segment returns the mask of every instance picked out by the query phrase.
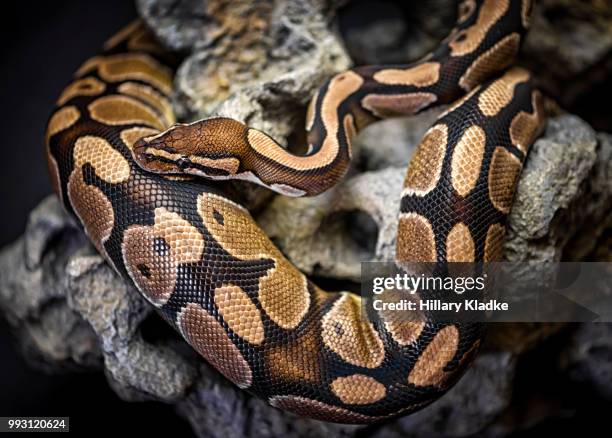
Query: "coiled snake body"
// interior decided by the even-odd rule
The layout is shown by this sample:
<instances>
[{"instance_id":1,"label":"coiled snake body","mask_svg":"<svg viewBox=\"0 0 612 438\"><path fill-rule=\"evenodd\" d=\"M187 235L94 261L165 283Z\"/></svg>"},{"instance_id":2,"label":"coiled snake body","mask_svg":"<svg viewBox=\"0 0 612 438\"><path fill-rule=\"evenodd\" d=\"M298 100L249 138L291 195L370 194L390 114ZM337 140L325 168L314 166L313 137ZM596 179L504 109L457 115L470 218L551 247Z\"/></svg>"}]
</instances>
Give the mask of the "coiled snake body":
<instances>
[{"instance_id":1,"label":"coiled snake body","mask_svg":"<svg viewBox=\"0 0 612 438\"><path fill-rule=\"evenodd\" d=\"M350 293L328 293L314 285L283 256L236 199L230 199L217 179L245 178L290 196L311 195L324 191L343 177L351 157L351 138L366 125L389 116L413 114L467 95L448 109L426 133L409 166L402 195L397 242L398 261L456 262L498 260L515 187L529 147L537 135L544 120L540 93L532 88L527 71L514 68L485 83L508 66L517 52L529 18L529 0L467 0L460 5L457 26L436 50L414 64L359 67L338 75L322 86L310 104L307 119L309 152L301 157L288 152L264 133L231 119L217 118L176 126L169 101L173 75L163 62L165 55L141 22L134 23L107 42L102 54L85 62L61 96L48 124L46 153L53 187L67 210L77 216L97 250L156 307L163 317L211 364L235 384L269 401L274 406L327 421L366 423L417 410L440 396L462 373L479 347L481 327L471 324L442 324L431 321L383 323L362 318L359 297Z\"/></svg>"}]
</instances>

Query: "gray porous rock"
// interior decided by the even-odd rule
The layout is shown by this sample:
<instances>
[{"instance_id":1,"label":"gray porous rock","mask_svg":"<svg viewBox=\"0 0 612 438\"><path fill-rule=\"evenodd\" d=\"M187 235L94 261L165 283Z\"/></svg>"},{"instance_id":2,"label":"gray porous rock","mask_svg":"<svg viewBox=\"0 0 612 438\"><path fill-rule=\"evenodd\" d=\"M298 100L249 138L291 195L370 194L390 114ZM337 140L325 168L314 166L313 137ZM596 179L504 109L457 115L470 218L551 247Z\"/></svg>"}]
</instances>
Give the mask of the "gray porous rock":
<instances>
[{"instance_id":1,"label":"gray porous rock","mask_svg":"<svg viewBox=\"0 0 612 438\"><path fill-rule=\"evenodd\" d=\"M517 330L506 325L493 329L481 353L463 378L442 399L414 415L374 426L345 426L304 419L280 411L234 387L209 366L173 332L159 329L160 320L143 298L101 259L71 218L64 213L55 197L48 197L32 212L24 236L0 251L0 309L8 321L28 362L50 372L78 369L103 369L112 388L125 400L157 400L174 404L199 436L315 436L344 437L369 434L375 436L463 436L499 431L499 419L511 406L516 367L525 351L535 348L557 329L554 325ZM138 0L139 11L167 46L189 54L177 73L175 105L180 118L191 119L215 114L231 116L272 134L283 144L303 121L304 105L323 80L351 65L331 22L342 1L324 0L253 1ZM292 261L306 273L339 281L359 279L359 261L393 259L399 196L407 162L419 139L441 110L413 118L387 121L367 128L356 141L354 166L346 180L330 191L312 199L289 199L277 196L256 215L257 220ZM543 137L536 142L526 164L510 219L506 258L513 261L582 260L610 245L604 233L612 224L612 136L596 133L578 117L566 115L551 119ZM431 49L447 31L453 16L437 13L422 5L409 9L415 13L408 21L399 20L388 1L376 24L363 29L343 19L353 5L338 12L348 48L360 62L413 59ZM564 369L576 382L588 382L609 398L609 369L602 365L610 350L608 331L580 324L562 359ZM601 53L597 45L590 56L569 48L566 55L586 58L576 69L587 68ZM592 26L600 33L599 20L581 25L582 30ZM445 0L436 0L437 10L448 10ZM562 0L548 0L544 4L567 3ZM389 50L380 50L379 37ZM394 25L386 27L386 19L394 19Z\"/></svg>"}]
</instances>

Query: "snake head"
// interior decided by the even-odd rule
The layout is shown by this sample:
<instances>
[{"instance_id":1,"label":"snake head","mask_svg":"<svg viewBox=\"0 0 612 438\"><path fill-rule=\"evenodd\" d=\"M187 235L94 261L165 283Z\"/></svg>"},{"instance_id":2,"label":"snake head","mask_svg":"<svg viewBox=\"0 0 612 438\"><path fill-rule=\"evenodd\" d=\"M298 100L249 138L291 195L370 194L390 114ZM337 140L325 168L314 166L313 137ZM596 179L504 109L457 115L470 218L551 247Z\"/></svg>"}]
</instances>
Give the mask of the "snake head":
<instances>
[{"instance_id":1,"label":"snake head","mask_svg":"<svg viewBox=\"0 0 612 438\"><path fill-rule=\"evenodd\" d=\"M178 174L199 176L211 179L225 179L237 173L240 166L240 160L236 157L227 155L232 151L227 146L228 141L239 137L234 133L228 133L226 129L219 130L220 125L219 121L228 119L210 119L188 124L177 124L158 134L142 138L133 145L133 157L140 167L149 172L161 174Z\"/></svg>"}]
</instances>

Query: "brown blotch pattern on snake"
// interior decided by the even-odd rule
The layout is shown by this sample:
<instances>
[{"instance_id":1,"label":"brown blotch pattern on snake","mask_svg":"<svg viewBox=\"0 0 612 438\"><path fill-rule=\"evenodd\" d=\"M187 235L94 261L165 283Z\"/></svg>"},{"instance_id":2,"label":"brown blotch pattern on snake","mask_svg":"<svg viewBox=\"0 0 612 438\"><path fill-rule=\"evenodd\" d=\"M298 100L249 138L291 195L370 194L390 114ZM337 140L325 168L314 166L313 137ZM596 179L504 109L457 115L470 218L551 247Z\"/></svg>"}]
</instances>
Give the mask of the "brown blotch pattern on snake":
<instances>
[{"instance_id":1,"label":"brown blotch pattern on snake","mask_svg":"<svg viewBox=\"0 0 612 438\"><path fill-rule=\"evenodd\" d=\"M520 175L522 165L520 159L502 147L498 146L494 151L489 170L488 178L489 194L492 203L498 210L505 214L509 213L517 181Z\"/></svg>"},{"instance_id":2,"label":"brown blotch pattern on snake","mask_svg":"<svg viewBox=\"0 0 612 438\"><path fill-rule=\"evenodd\" d=\"M361 374L354 374L349 376L336 378L331 384L332 391L343 403L357 405L369 404L377 402L384 398L386 394L385 386L372 377Z\"/></svg>"},{"instance_id":3,"label":"brown blotch pattern on snake","mask_svg":"<svg viewBox=\"0 0 612 438\"><path fill-rule=\"evenodd\" d=\"M101 123L113 125L143 124L161 130L165 128L165 124L154 111L139 101L133 98L121 95L108 95L95 100L89 104L88 108L91 118Z\"/></svg>"},{"instance_id":4,"label":"brown blotch pattern on snake","mask_svg":"<svg viewBox=\"0 0 612 438\"><path fill-rule=\"evenodd\" d=\"M456 223L448 234L446 241L446 251L447 261L452 262L475 262L475 245L470 230L463 222Z\"/></svg>"},{"instance_id":5,"label":"brown blotch pattern on snake","mask_svg":"<svg viewBox=\"0 0 612 438\"><path fill-rule=\"evenodd\" d=\"M465 72L461 77L458 84L466 91L470 90L480 84L495 71L503 70L504 68L508 67L515 57L519 50L520 36L517 32L503 38L492 47L479 56Z\"/></svg>"},{"instance_id":6,"label":"brown blotch pattern on snake","mask_svg":"<svg viewBox=\"0 0 612 438\"><path fill-rule=\"evenodd\" d=\"M259 345L264 341L264 328L260 312L250 298L240 287L233 285L225 285L215 289L214 294L214 302L218 309L220 314L233 332L243 339L252 344Z\"/></svg>"},{"instance_id":7,"label":"brown blotch pattern on snake","mask_svg":"<svg viewBox=\"0 0 612 438\"><path fill-rule=\"evenodd\" d=\"M351 364L367 368L376 368L382 363L385 354L383 342L371 323L361 315L361 301L360 297L350 293L344 292L322 319L322 336L325 346L339 355L342 359Z\"/></svg>"},{"instance_id":8,"label":"brown blotch pattern on snake","mask_svg":"<svg viewBox=\"0 0 612 438\"><path fill-rule=\"evenodd\" d=\"M418 386L442 386L449 375L444 369L448 363L455 355L457 350L459 339L459 330L453 325L449 325L439 331L418 358L408 377L408 383Z\"/></svg>"},{"instance_id":9,"label":"brown blotch pattern on snake","mask_svg":"<svg viewBox=\"0 0 612 438\"><path fill-rule=\"evenodd\" d=\"M270 318L281 327L287 329L295 328L303 319L310 304L310 297L305 276L290 263L263 232L244 208L220 196L208 193L203 193L198 197L197 208L207 229L215 239L224 249L235 257L244 260L273 259L275 266L259 282L258 299L263 309ZM222 225L214 219L215 210L225 218Z\"/></svg>"},{"instance_id":10,"label":"brown blotch pattern on snake","mask_svg":"<svg viewBox=\"0 0 612 438\"><path fill-rule=\"evenodd\" d=\"M414 195L423 196L433 190L437 184L442 170L442 166L447 147L448 129L446 124L437 124L428 130L423 137L410 162L408 168L404 182L404 189L401 196Z\"/></svg>"},{"instance_id":11,"label":"brown blotch pattern on snake","mask_svg":"<svg viewBox=\"0 0 612 438\"><path fill-rule=\"evenodd\" d=\"M227 378L239 387L245 389L251 386L253 378L251 369L239 350L232 342L219 322L204 309L196 304L190 302L180 313L177 318L179 329L187 341L213 366Z\"/></svg>"},{"instance_id":12,"label":"brown blotch pattern on snake","mask_svg":"<svg viewBox=\"0 0 612 438\"><path fill-rule=\"evenodd\" d=\"M464 131L454 148L451 161L451 179L452 185L455 190L460 196L465 197L473 190L479 177L483 159L486 142L486 135L484 130L478 125L472 125Z\"/></svg>"}]
</instances>

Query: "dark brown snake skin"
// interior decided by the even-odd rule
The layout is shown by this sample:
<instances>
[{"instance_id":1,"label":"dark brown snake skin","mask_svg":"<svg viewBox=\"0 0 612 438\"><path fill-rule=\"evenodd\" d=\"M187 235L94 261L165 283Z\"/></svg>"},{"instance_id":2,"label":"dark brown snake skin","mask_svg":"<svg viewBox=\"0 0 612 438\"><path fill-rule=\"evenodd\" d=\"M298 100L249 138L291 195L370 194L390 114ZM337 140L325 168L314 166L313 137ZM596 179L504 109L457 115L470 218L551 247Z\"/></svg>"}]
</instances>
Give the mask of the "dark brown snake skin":
<instances>
[{"instance_id":1,"label":"dark brown snake skin","mask_svg":"<svg viewBox=\"0 0 612 438\"><path fill-rule=\"evenodd\" d=\"M65 208L79 218L96 249L157 308L161 315L211 364L235 384L276 406L306 416L335 422L368 423L415 411L439 397L458 379L478 349L482 333L480 324L438 324L426 318L421 322L368 321L361 316L360 297L350 293L328 293L315 286L284 257L235 198L230 200L222 184L211 179L245 178L291 196L318 194L336 183L345 173L351 157L351 138L366 125L389 116L414 114L438 104L450 103L469 92L440 117L424 137L409 166L402 196L396 259L401 262L477 262L498 260L515 188L525 156L544 122L541 94L532 88L527 71L514 68L494 78L510 65L529 22L529 0L469 0L460 4L457 26L435 51L414 64L358 67L338 75L322 86L311 102L307 119L309 151L304 157L290 154L266 134L229 119L210 119L166 129L175 122L169 101L173 72L164 65L165 54L142 23L134 23L107 42L102 54L85 62L61 96L47 128L46 152L52 183Z\"/></svg>"}]
</instances>

